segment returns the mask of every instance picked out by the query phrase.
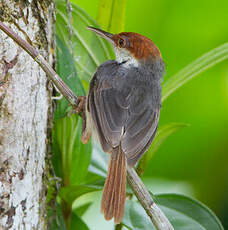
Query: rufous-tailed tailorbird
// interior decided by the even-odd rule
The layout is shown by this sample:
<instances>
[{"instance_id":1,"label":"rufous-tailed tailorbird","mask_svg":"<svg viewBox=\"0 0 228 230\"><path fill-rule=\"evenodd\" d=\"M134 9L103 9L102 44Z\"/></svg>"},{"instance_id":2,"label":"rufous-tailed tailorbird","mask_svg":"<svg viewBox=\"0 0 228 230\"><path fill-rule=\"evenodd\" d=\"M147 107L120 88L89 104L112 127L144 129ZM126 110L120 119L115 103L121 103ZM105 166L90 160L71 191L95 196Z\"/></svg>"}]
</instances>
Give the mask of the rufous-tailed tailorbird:
<instances>
[{"instance_id":1,"label":"rufous-tailed tailorbird","mask_svg":"<svg viewBox=\"0 0 228 230\"><path fill-rule=\"evenodd\" d=\"M153 140L158 126L161 104L161 85L160 81L164 71L164 64L159 50L149 38L134 32L124 32L117 34L112 34L96 28L88 27L88 29L108 40L114 47L116 60L110 60L99 66L91 81L86 103L86 127L81 138L83 143L87 142L94 130L104 152L111 154L109 163L108 172L104 187L101 204L101 210L106 220L114 219L115 223L120 223L124 214L124 206L126 194L126 173L127 165L134 166L139 159L148 148Z\"/></svg>"}]
</instances>

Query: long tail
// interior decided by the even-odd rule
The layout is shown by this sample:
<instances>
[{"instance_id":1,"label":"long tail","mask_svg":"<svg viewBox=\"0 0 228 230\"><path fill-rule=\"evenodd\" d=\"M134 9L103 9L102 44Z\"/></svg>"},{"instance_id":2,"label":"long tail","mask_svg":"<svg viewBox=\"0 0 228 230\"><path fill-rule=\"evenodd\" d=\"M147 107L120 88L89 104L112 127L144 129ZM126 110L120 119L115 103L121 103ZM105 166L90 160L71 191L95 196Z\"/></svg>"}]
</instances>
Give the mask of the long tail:
<instances>
[{"instance_id":1,"label":"long tail","mask_svg":"<svg viewBox=\"0 0 228 230\"><path fill-rule=\"evenodd\" d=\"M112 150L109 165L108 174L105 183L102 197L101 206L101 212L104 213L104 216L106 220L111 220L114 216L114 221L116 224L121 222L122 218L124 214L124 206L126 194L126 161L125 156L121 148L121 146L120 146Z\"/></svg>"}]
</instances>

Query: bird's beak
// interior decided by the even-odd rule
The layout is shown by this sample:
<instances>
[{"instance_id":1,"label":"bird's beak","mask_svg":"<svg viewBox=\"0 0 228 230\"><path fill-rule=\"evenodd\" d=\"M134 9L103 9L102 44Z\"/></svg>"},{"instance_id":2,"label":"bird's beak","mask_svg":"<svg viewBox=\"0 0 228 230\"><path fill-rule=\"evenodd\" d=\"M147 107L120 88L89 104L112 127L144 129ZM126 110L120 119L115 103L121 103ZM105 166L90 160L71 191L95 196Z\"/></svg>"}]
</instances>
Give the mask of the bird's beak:
<instances>
[{"instance_id":1,"label":"bird's beak","mask_svg":"<svg viewBox=\"0 0 228 230\"><path fill-rule=\"evenodd\" d=\"M114 45L115 45L115 43L113 39L113 34L109 33L97 28L91 27L90 26L86 28L88 28L88 29L94 32L107 40Z\"/></svg>"}]
</instances>

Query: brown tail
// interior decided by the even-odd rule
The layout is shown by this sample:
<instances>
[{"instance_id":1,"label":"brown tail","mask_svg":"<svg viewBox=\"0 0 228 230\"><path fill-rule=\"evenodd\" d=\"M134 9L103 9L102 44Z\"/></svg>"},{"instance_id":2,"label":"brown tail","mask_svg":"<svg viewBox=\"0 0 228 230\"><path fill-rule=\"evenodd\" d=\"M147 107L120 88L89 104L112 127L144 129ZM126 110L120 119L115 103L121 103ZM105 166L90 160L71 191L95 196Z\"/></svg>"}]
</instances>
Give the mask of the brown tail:
<instances>
[{"instance_id":1,"label":"brown tail","mask_svg":"<svg viewBox=\"0 0 228 230\"><path fill-rule=\"evenodd\" d=\"M114 216L114 221L116 224L121 222L122 218L124 214L124 206L126 194L126 163L125 156L121 148L121 146L120 146L112 150L110 161L109 164L108 174L105 183L102 197L101 206L101 212L104 213L104 216L106 220L111 220Z\"/></svg>"}]
</instances>

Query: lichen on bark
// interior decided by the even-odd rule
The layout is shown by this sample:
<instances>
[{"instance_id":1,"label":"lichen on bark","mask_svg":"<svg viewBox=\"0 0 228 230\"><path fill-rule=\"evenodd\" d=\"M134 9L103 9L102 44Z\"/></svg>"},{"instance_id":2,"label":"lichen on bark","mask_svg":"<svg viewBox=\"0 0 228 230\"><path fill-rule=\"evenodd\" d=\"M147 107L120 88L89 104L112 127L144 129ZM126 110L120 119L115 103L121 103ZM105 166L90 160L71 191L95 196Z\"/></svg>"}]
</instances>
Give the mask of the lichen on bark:
<instances>
[{"instance_id":1,"label":"lichen on bark","mask_svg":"<svg viewBox=\"0 0 228 230\"><path fill-rule=\"evenodd\" d=\"M0 141L0 229L46 229L46 201L47 187L44 183L47 181L49 166L48 148L50 137L50 133L52 118L52 109L51 94L52 88L44 73L38 65L33 59L6 35L0 31ZM28 1L2 0L0 3L0 20L37 48L49 63L53 63L52 47L53 43L54 1Z\"/></svg>"}]
</instances>

